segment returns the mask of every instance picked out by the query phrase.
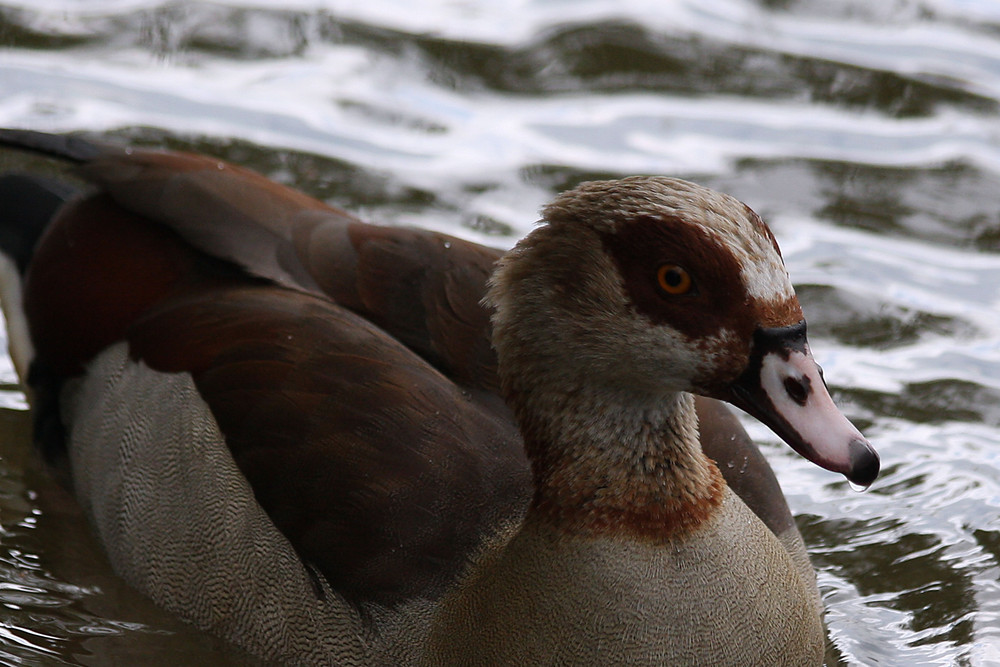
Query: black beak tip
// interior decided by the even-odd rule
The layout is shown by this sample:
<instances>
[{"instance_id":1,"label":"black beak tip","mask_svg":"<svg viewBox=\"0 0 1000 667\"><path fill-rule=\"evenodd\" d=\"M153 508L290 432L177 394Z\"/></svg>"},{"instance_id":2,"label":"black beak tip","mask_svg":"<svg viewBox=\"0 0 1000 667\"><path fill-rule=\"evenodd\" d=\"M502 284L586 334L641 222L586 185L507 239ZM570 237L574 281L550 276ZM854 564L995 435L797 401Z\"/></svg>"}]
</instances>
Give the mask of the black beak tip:
<instances>
[{"instance_id":1,"label":"black beak tip","mask_svg":"<svg viewBox=\"0 0 1000 667\"><path fill-rule=\"evenodd\" d=\"M847 479L857 485L867 488L877 479L880 469L880 457L873 447L866 441L861 439L854 439L849 444L849 451L852 464L851 469L846 475Z\"/></svg>"}]
</instances>

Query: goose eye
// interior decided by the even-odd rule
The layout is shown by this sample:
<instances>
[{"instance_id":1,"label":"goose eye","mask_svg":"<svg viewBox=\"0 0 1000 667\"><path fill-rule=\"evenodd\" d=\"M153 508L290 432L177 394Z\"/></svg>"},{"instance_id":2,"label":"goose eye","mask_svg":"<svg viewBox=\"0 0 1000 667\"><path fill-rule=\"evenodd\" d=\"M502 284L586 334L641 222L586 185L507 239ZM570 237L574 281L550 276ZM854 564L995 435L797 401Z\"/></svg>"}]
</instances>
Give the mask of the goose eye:
<instances>
[{"instance_id":1,"label":"goose eye","mask_svg":"<svg viewBox=\"0 0 1000 667\"><path fill-rule=\"evenodd\" d=\"M657 280L659 288L668 295L679 295L684 294L690 291L692 287L692 280L690 274L682 267L672 264L665 264L660 267L657 272Z\"/></svg>"}]
</instances>

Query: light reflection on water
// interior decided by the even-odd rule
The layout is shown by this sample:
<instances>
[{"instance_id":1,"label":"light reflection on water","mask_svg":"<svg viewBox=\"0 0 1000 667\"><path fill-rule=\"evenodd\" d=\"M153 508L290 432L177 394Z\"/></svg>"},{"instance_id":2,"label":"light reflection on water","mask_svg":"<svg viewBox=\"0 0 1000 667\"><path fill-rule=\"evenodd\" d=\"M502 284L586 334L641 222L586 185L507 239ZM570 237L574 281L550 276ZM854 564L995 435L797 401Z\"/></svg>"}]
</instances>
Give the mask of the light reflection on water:
<instances>
[{"instance_id":1,"label":"light reflection on water","mask_svg":"<svg viewBox=\"0 0 1000 667\"><path fill-rule=\"evenodd\" d=\"M773 463L810 548L827 608L831 664L983 665L1000 663L1000 217L1000 10L995 2L950 0L895 2L787 0L437 2L432 0L366 2L230 0L208 4L113 0L24 0L0 4L0 86L0 124L58 130L116 131L133 141L199 150L239 162L373 219L422 225L502 246L529 230L543 201L583 179L643 172L680 175L735 194L771 220L810 321L811 343L838 400L878 447L886 472L870 491L861 494L782 447L762 425L746 423ZM27 457L28 421L9 359L0 356L0 664L107 664L111 662L244 664L246 660L150 606L110 576L73 502ZM47 166L35 158L0 153L0 168Z\"/></svg>"}]
</instances>

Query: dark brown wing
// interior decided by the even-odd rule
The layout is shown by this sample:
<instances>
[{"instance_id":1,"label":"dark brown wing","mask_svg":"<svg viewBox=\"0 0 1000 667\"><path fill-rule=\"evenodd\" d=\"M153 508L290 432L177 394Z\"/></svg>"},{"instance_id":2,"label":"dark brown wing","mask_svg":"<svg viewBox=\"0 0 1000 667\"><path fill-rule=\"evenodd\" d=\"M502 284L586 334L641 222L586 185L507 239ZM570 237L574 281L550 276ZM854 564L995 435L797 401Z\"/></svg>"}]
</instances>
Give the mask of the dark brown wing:
<instances>
[{"instance_id":1,"label":"dark brown wing","mask_svg":"<svg viewBox=\"0 0 1000 667\"><path fill-rule=\"evenodd\" d=\"M259 502L305 560L317 566L336 589L355 602L399 603L416 594L435 596L451 583L481 539L501 521L518 519L528 500L529 479L517 431L505 410L495 413L471 399L412 352L358 316L324 299L265 286L212 289L171 301L140 320L128 333L131 353L159 371L191 371L200 392L209 405L240 468L249 481Z\"/></svg>"},{"instance_id":2,"label":"dark brown wing","mask_svg":"<svg viewBox=\"0 0 1000 667\"><path fill-rule=\"evenodd\" d=\"M446 235L420 230L353 224L347 228L348 244L341 246L341 253L352 250L354 255L351 271L344 271L345 264L315 262L310 267L325 292L341 303L371 320L461 384L497 392L496 358L491 346L489 313L481 303L487 281L501 252Z\"/></svg>"},{"instance_id":3,"label":"dark brown wing","mask_svg":"<svg viewBox=\"0 0 1000 667\"><path fill-rule=\"evenodd\" d=\"M205 156L93 144L79 170L124 210L165 226L200 251L281 285L325 294L377 324L464 385L496 390L495 359L490 346L488 314L479 302L499 251L443 234L422 230L369 226L350 215L245 169ZM79 154L82 139L73 144Z\"/></svg>"}]
</instances>

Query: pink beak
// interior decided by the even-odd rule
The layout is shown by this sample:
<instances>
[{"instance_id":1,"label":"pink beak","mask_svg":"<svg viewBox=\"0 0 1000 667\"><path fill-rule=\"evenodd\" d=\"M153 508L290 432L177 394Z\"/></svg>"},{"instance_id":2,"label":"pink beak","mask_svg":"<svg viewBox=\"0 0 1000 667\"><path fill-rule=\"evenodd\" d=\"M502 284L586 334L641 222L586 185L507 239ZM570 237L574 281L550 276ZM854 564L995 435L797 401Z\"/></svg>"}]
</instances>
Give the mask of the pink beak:
<instances>
[{"instance_id":1,"label":"pink beak","mask_svg":"<svg viewBox=\"0 0 1000 667\"><path fill-rule=\"evenodd\" d=\"M879 455L859 431L841 413L830 396L819 367L811 355L806 338L805 321L786 327L760 328L755 332L750 364L724 398L753 416L769 427L798 453L821 467L842 474L853 483L867 487L876 479L880 466Z\"/></svg>"}]
</instances>

